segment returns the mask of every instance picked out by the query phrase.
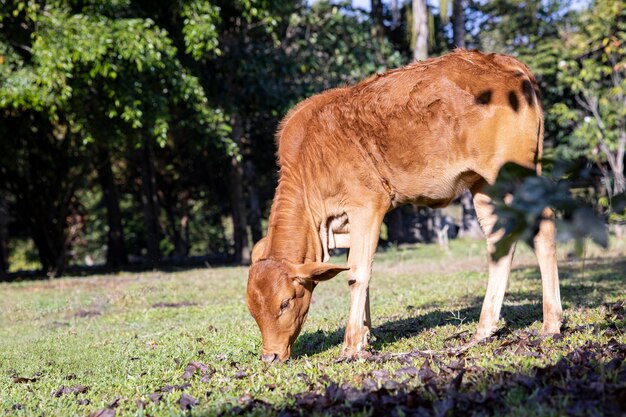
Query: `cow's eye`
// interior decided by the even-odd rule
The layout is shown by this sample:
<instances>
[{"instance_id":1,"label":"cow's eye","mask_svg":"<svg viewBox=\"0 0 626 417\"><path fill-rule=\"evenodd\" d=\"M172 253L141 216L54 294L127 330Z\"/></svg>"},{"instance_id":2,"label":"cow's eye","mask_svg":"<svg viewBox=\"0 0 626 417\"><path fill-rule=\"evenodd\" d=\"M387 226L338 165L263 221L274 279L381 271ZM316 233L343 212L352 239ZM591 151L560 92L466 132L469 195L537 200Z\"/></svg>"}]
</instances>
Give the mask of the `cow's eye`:
<instances>
[{"instance_id":1,"label":"cow's eye","mask_svg":"<svg viewBox=\"0 0 626 417\"><path fill-rule=\"evenodd\" d=\"M287 299L283 301L280 306L281 311L284 310L289 307L289 305L290 299Z\"/></svg>"}]
</instances>

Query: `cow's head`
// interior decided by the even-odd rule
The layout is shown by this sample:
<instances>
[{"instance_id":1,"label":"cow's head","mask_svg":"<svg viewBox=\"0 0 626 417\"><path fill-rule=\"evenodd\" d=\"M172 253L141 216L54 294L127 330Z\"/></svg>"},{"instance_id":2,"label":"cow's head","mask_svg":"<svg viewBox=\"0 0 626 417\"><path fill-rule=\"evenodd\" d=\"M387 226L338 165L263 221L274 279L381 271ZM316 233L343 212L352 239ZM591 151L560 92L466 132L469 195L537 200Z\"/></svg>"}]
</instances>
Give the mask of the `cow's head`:
<instances>
[{"instance_id":1,"label":"cow's head","mask_svg":"<svg viewBox=\"0 0 626 417\"><path fill-rule=\"evenodd\" d=\"M299 333L306 318L310 304L312 292L317 282L331 279L340 272L350 268L319 262L309 262L302 264L295 264L285 260L265 259L255 261L253 256L253 263L250 267L246 301L249 310L259 326L262 336L262 358L265 362L284 361L289 358L292 345Z\"/></svg>"}]
</instances>

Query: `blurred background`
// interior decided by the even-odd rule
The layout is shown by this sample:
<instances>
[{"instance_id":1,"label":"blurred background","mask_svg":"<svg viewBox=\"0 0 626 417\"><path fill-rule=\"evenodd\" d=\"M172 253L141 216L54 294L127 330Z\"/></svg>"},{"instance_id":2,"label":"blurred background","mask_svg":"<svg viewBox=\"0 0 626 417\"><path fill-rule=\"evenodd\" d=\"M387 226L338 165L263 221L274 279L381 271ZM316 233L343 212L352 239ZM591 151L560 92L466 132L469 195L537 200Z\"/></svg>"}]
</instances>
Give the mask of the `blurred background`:
<instances>
[{"instance_id":1,"label":"blurred background","mask_svg":"<svg viewBox=\"0 0 626 417\"><path fill-rule=\"evenodd\" d=\"M26 274L56 275L69 271L248 262L252 245L262 237L277 178L274 137L280 119L296 102L328 88L354 83L378 72L463 47L514 55L531 67L541 87L546 118L546 145L549 158L582 163L588 175L576 188L602 212L614 196L624 193L624 157L626 146L626 2L619 0L440 0L277 1L265 0L132 0L6 1L0 4L0 279L15 279ZM388 214L381 236L383 245L440 242L458 236L479 236L469 196L465 194L446 212L407 207ZM623 234L623 216L616 213L604 216L614 234Z\"/></svg>"}]
</instances>

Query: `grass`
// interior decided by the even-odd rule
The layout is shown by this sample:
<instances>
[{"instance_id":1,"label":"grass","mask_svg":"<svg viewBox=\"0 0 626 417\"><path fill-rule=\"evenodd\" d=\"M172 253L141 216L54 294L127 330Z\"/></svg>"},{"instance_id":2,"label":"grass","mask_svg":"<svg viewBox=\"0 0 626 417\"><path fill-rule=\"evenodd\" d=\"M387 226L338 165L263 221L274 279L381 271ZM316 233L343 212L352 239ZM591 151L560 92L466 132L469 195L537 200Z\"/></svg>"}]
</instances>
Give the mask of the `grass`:
<instances>
[{"instance_id":1,"label":"grass","mask_svg":"<svg viewBox=\"0 0 626 417\"><path fill-rule=\"evenodd\" d=\"M175 272L135 273L0 284L0 414L23 416L48 415L83 416L112 405L118 415L151 416L241 414L258 415L307 412L301 398L304 392L327 395L333 384L361 389L369 378L381 385L403 380L407 388L430 396L424 377L399 378L396 373L400 368L424 366L425 358L416 350L439 350L463 343L475 328L486 284L486 264L482 241L451 241L448 255L432 245L403 251L391 250L377 255L371 289L374 339L372 345L378 359L338 362L350 300L344 275L316 288L307 324L293 349L294 356L288 364L268 367L260 362L260 333L245 307L246 268L209 268ZM617 241L610 251L590 250L585 261L567 259L567 249L561 251L561 288L568 329L562 338L537 339L534 334L541 326L541 284L532 253L520 245L503 310L502 334L466 352L462 358L468 369L461 390L485 394L502 375L534 375L536 368L553 365L574 350L595 344L626 343L622 321L609 323L610 306L626 300L626 243ZM528 391L515 385L500 393L507 407L490 411L514 415L561 415L575 399L565 391L557 400L528 402ZM443 372L458 358L445 355L429 358L439 382L449 384L456 374ZM210 367L203 382L200 370L186 381L181 378L189 361L198 361ZM190 411L182 411L179 402L185 382L184 393L199 401ZM353 406L346 413L356 415L371 415L372 408ZM153 402L148 395L161 392L160 402ZM87 388L86 392L70 392L77 384ZM317 413L333 412L317 406ZM602 373L603 382L613 377ZM600 411L591 407L588 414ZM534 343L520 343L530 338Z\"/></svg>"}]
</instances>

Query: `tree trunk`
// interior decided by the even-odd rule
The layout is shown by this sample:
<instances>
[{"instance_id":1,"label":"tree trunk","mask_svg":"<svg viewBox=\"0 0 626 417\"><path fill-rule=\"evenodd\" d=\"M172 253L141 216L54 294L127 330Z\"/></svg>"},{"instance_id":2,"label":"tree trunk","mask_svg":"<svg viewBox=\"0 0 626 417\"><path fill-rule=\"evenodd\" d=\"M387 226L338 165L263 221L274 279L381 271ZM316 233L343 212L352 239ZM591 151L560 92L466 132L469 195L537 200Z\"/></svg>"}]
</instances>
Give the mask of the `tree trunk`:
<instances>
[{"instance_id":1,"label":"tree trunk","mask_svg":"<svg viewBox=\"0 0 626 417\"><path fill-rule=\"evenodd\" d=\"M122 216L120 208L119 194L116 186L109 153L108 149L101 147L98 151L96 168L100 185L103 193L103 200L107 213L107 223L108 227L107 236L107 242L106 265L110 268L115 269L128 264L128 259L124 241L124 236L122 222Z\"/></svg>"},{"instance_id":2,"label":"tree trunk","mask_svg":"<svg viewBox=\"0 0 626 417\"><path fill-rule=\"evenodd\" d=\"M402 207L399 207L392 210L387 214L386 219L388 241L397 244L402 243L406 241L404 226L403 222Z\"/></svg>"},{"instance_id":3,"label":"tree trunk","mask_svg":"<svg viewBox=\"0 0 626 417\"><path fill-rule=\"evenodd\" d=\"M180 228L178 224L176 213L174 207L170 199L165 199L163 206L168 220L170 233L168 233L171 241L174 245L174 249L171 256L178 258L186 257L189 252L189 241L187 240L188 234L187 226L188 220L186 207L187 203L187 198L181 198L181 204L183 207L183 214L180 221Z\"/></svg>"},{"instance_id":4,"label":"tree trunk","mask_svg":"<svg viewBox=\"0 0 626 417\"><path fill-rule=\"evenodd\" d=\"M614 172L614 184L613 195L624 193L626 190L626 180L624 170L624 159L626 155L626 132L622 131L618 142L618 146L616 154Z\"/></svg>"},{"instance_id":5,"label":"tree trunk","mask_svg":"<svg viewBox=\"0 0 626 417\"><path fill-rule=\"evenodd\" d=\"M244 171L247 179L247 188L249 205L248 222L251 232L253 244L254 243L258 242L263 236L262 224L261 223L262 215L260 201L257 188L253 181L249 180L256 177L256 170L254 164L249 160L244 163L245 169Z\"/></svg>"},{"instance_id":6,"label":"tree trunk","mask_svg":"<svg viewBox=\"0 0 626 417\"><path fill-rule=\"evenodd\" d=\"M463 0L453 0L452 20L453 32L453 42L455 47L461 48L465 48L465 27L463 5Z\"/></svg>"},{"instance_id":7,"label":"tree trunk","mask_svg":"<svg viewBox=\"0 0 626 417\"><path fill-rule=\"evenodd\" d=\"M393 30L397 29L400 25L401 17L401 13L400 9L399 0L392 0L391 3L391 15L392 19L391 24L391 29Z\"/></svg>"},{"instance_id":8,"label":"tree trunk","mask_svg":"<svg viewBox=\"0 0 626 417\"><path fill-rule=\"evenodd\" d=\"M626 179L623 172L618 172L614 174L614 186L613 195L615 195L623 193L626 191Z\"/></svg>"},{"instance_id":9,"label":"tree trunk","mask_svg":"<svg viewBox=\"0 0 626 417\"><path fill-rule=\"evenodd\" d=\"M248 263L250 260L250 251L248 246L247 221L245 202L243 190L243 170L240 162L234 155L231 159L230 174L230 195L233 226L234 250L234 261L237 263Z\"/></svg>"},{"instance_id":10,"label":"tree trunk","mask_svg":"<svg viewBox=\"0 0 626 417\"><path fill-rule=\"evenodd\" d=\"M191 242L189 226L189 196L187 195L183 202L181 221L180 223L181 225L182 232L181 232L183 240L185 243L185 256L188 256L191 248Z\"/></svg>"},{"instance_id":11,"label":"tree trunk","mask_svg":"<svg viewBox=\"0 0 626 417\"><path fill-rule=\"evenodd\" d=\"M150 143L146 140L139 151L139 155L141 162L141 202L143 213L148 259L148 263L153 267L157 266L161 257L160 249L159 216L159 208L156 190L156 181L152 157L152 152Z\"/></svg>"},{"instance_id":12,"label":"tree trunk","mask_svg":"<svg viewBox=\"0 0 626 417\"><path fill-rule=\"evenodd\" d=\"M8 233L9 215L9 211L8 202L0 192L0 282L4 278L6 273L9 269L8 250Z\"/></svg>"},{"instance_id":13,"label":"tree trunk","mask_svg":"<svg viewBox=\"0 0 626 417\"><path fill-rule=\"evenodd\" d=\"M244 193L244 172L242 162L232 155L230 162L230 198L232 219L233 223L234 253L234 262L246 264L250 262L250 249L248 244L247 223L247 218ZM243 124L238 114L231 117L233 140L239 145L244 134Z\"/></svg>"},{"instance_id":14,"label":"tree trunk","mask_svg":"<svg viewBox=\"0 0 626 417\"><path fill-rule=\"evenodd\" d=\"M63 273L66 261L67 239L67 217L70 198L61 198L64 191L66 196L72 196L75 191L63 189L58 185L64 179L59 173L69 169L62 155L58 155L57 159L59 166L50 170L48 166L42 166L50 160L41 159L41 155L30 152L28 158L29 173L26 178L21 194L17 196L17 211L29 228L32 237L37 249L43 272L51 277L58 276ZM44 179L43 175L50 175L50 171L54 174L50 179Z\"/></svg>"},{"instance_id":15,"label":"tree trunk","mask_svg":"<svg viewBox=\"0 0 626 417\"><path fill-rule=\"evenodd\" d=\"M434 210L433 224L433 228L437 237L437 242L442 250L449 251L448 239L448 235L449 225L445 224L442 215L441 210L437 209L438 210Z\"/></svg>"},{"instance_id":16,"label":"tree trunk","mask_svg":"<svg viewBox=\"0 0 626 417\"><path fill-rule=\"evenodd\" d=\"M435 235L434 221L436 213L434 212L439 209L434 209L426 207L420 207L416 209L418 221L417 227L418 227L420 237L420 241L424 243L431 243Z\"/></svg>"},{"instance_id":17,"label":"tree trunk","mask_svg":"<svg viewBox=\"0 0 626 417\"><path fill-rule=\"evenodd\" d=\"M28 219L33 240L37 248L43 272L52 277L61 275L64 272L66 251L65 242L65 222L59 222L49 218L45 215L39 215L36 208L33 210L22 208Z\"/></svg>"},{"instance_id":18,"label":"tree trunk","mask_svg":"<svg viewBox=\"0 0 626 417\"><path fill-rule=\"evenodd\" d=\"M385 30L383 20L383 7L382 0L371 0L371 14L373 23L372 30L372 34L375 39L379 42L384 42Z\"/></svg>"},{"instance_id":19,"label":"tree trunk","mask_svg":"<svg viewBox=\"0 0 626 417\"><path fill-rule=\"evenodd\" d=\"M414 60L425 60L428 56L428 11L425 0L412 0L412 36L413 56Z\"/></svg>"}]
</instances>

